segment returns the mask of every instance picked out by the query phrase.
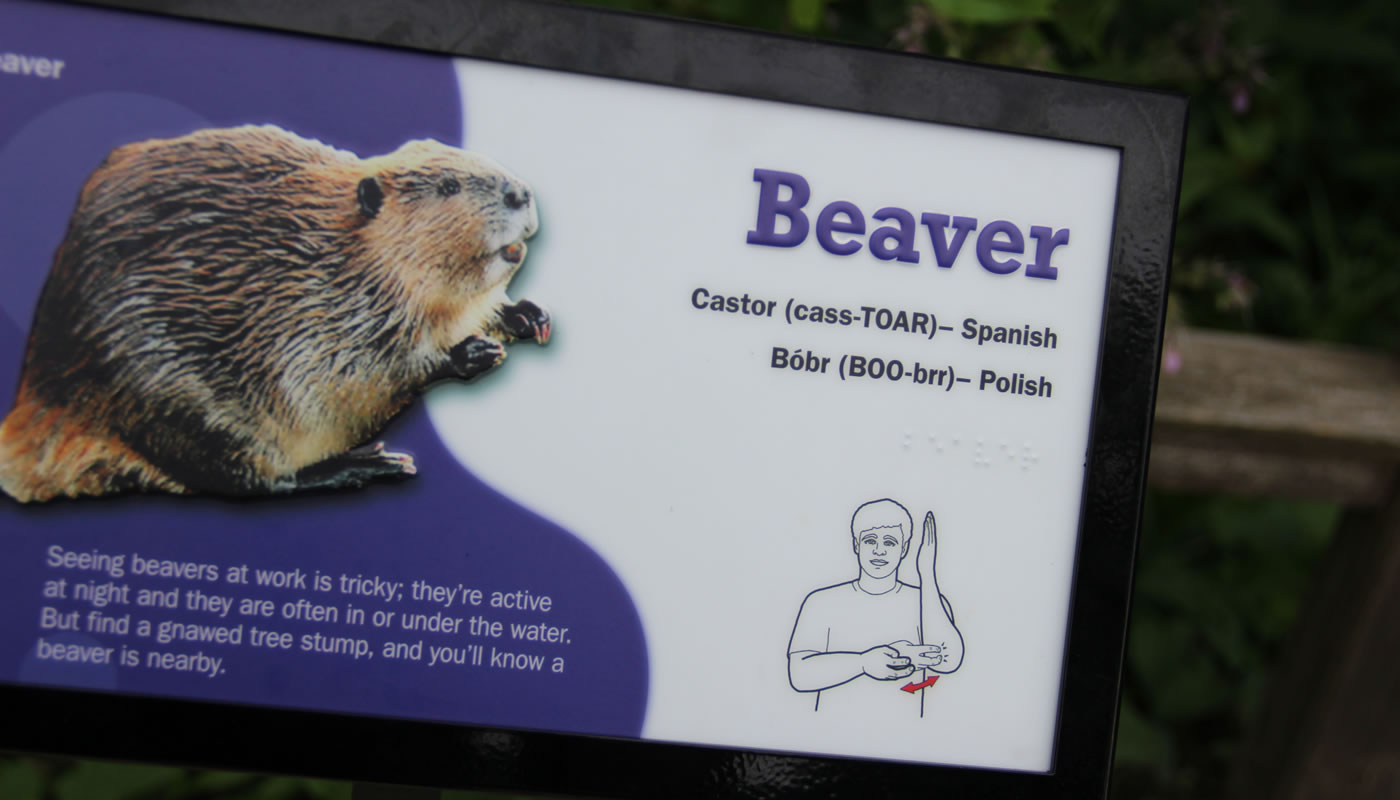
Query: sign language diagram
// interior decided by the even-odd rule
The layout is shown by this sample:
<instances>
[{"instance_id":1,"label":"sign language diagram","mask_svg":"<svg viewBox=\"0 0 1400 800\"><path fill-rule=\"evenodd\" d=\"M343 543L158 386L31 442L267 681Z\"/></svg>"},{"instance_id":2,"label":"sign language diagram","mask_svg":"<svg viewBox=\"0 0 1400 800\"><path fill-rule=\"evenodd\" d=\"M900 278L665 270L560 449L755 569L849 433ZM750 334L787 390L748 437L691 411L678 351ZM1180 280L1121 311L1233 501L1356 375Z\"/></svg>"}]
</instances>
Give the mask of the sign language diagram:
<instances>
[{"instance_id":1,"label":"sign language diagram","mask_svg":"<svg viewBox=\"0 0 1400 800\"><path fill-rule=\"evenodd\" d=\"M924 715L923 694L943 675L957 671L963 663L964 639L955 622L951 602L939 590L937 579L937 529L933 512L926 513L915 556L919 586L899 581L898 568L908 554L914 537L912 517L904 506L889 498L862 503L851 517L851 546L859 567L856 579L814 590L802 601L788 646L788 678L794 691L815 694L814 709L846 708L861 715L883 712Z\"/></svg>"}]
</instances>

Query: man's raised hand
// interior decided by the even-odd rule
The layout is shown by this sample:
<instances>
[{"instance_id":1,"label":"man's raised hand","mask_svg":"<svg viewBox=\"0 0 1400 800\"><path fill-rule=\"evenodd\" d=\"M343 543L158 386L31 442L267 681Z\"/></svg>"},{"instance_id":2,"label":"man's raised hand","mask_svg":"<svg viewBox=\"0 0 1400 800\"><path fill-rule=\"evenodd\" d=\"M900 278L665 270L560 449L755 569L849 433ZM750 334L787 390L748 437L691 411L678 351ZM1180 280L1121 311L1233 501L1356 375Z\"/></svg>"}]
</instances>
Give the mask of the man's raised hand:
<instances>
[{"instance_id":1,"label":"man's raised hand","mask_svg":"<svg viewBox=\"0 0 1400 800\"><path fill-rule=\"evenodd\" d=\"M935 571L937 547L936 522L933 514L930 510L924 518L923 533L916 556L916 566L922 585L936 585Z\"/></svg>"},{"instance_id":2,"label":"man's raised hand","mask_svg":"<svg viewBox=\"0 0 1400 800\"><path fill-rule=\"evenodd\" d=\"M961 665L964 653L964 640L954 621L951 605L941 593L936 579L937 537L935 518L931 511L925 515L922 537L916 557L916 567L920 577L921 631L925 646L931 651L936 644L937 655L920 654L920 664L926 668L944 674L956 671Z\"/></svg>"}]
</instances>

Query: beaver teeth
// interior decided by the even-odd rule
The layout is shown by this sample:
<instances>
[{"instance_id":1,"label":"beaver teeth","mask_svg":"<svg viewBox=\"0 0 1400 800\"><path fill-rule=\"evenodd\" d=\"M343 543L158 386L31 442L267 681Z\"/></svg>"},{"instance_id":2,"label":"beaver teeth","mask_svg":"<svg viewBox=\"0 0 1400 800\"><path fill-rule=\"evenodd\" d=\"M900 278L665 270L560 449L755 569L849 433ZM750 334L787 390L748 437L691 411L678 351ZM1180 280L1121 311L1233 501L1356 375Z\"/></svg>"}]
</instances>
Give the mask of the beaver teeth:
<instances>
[{"instance_id":1,"label":"beaver teeth","mask_svg":"<svg viewBox=\"0 0 1400 800\"><path fill-rule=\"evenodd\" d=\"M501 249L500 253L502 258L508 262L514 264L518 264L522 261L525 254L526 248L523 242L518 241L507 245Z\"/></svg>"}]
</instances>

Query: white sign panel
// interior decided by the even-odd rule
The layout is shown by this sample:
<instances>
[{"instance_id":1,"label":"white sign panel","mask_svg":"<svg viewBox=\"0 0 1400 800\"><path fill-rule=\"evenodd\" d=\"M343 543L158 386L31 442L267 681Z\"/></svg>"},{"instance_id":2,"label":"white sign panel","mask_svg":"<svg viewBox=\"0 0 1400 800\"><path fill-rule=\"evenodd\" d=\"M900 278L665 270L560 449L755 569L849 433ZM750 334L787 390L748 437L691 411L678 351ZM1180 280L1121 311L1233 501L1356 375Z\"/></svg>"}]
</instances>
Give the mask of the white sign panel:
<instances>
[{"instance_id":1,"label":"white sign panel","mask_svg":"<svg viewBox=\"0 0 1400 800\"><path fill-rule=\"evenodd\" d=\"M454 453L484 480L572 530L613 566L635 599L646 631L653 676L643 735L676 741L1035 770L1050 767L1118 170L1118 153L1110 149L469 62L459 63L469 142L526 175L540 197L542 227L519 283L553 310L559 332L546 351L528 353L488 388L445 387L428 395L433 421ZM826 630L832 653L920 642L918 548L927 514L936 518L938 583L966 649L953 673L871 674L871 655L804 682L802 653L823 652L804 628ZM909 512L887 554L890 580L863 565L851 519L863 503L889 498ZM952 625L939 619L923 642L954 647ZM522 419L518 424L481 426L482 419ZM893 503L874 522L901 518Z\"/></svg>"}]
</instances>

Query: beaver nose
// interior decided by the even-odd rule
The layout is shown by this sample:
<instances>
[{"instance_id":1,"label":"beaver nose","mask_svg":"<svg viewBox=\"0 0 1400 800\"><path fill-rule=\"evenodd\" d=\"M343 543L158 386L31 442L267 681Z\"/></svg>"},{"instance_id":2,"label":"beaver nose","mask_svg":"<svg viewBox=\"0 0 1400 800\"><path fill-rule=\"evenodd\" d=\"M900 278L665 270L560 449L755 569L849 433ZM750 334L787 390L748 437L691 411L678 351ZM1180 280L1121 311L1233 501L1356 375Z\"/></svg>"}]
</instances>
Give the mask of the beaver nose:
<instances>
[{"instance_id":1,"label":"beaver nose","mask_svg":"<svg viewBox=\"0 0 1400 800\"><path fill-rule=\"evenodd\" d=\"M529 203L531 196L529 190L522 187L507 185L503 199L507 207L513 210L517 210L523 207Z\"/></svg>"}]
</instances>

